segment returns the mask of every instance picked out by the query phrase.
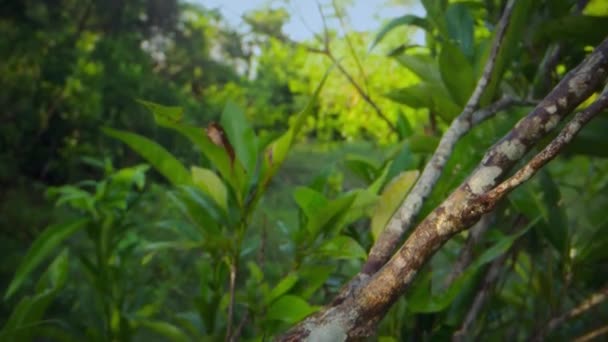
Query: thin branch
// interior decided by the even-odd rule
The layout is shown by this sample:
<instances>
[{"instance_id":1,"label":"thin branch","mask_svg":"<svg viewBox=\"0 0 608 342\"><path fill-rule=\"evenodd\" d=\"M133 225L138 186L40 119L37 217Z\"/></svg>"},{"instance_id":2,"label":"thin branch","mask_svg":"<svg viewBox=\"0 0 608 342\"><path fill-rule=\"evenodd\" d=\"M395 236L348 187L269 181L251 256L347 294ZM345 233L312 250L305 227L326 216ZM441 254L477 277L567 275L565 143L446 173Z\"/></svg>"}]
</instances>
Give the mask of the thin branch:
<instances>
[{"instance_id":1,"label":"thin branch","mask_svg":"<svg viewBox=\"0 0 608 342\"><path fill-rule=\"evenodd\" d=\"M488 85L496 64L496 60L503 43L513 10L514 1L510 0L500 20L490 55L484 67L483 73L476 86L462 113L454 120L442 138L435 152L427 164L418 180L400 207L393 216L372 248L367 261L363 268L362 273L370 276L386 263L406 232L412 225L416 216L419 212L425 199L428 197L443 171L444 167L458 140L476 124L506 107L510 100L505 98L474 116L474 111L478 107L481 97Z\"/></svg>"},{"instance_id":2,"label":"thin branch","mask_svg":"<svg viewBox=\"0 0 608 342\"><path fill-rule=\"evenodd\" d=\"M546 164L558 155L560 151L564 148L593 117L608 108L608 85L597 99L592 104L582 111L577 113L574 117L550 143L539 153L534 157L522 168L509 178L482 196L484 201L495 202L523 183L528 180L542 168Z\"/></svg>"},{"instance_id":3,"label":"thin branch","mask_svg":"<svg viewBox=\"0 0 608 342\"><path fill-rule=\"evenodd\" d=\"M608 334L608 325L604 325L606 326L601 327L583 335L575 339L574 342L585 342L594 340L598 337L602 335Z\"/></svg>"},{"instance_id":4,"label":"thin branch","mask_svg":"<svg viewBox=\"0 0 608 342\"><path fill-rule=\"evenodd\" d=\"M421 269L440 247L452 237L475 223L483 213L494 209L482 200L484 193L491 190L527 152L553 131L560 121L601 86L608 75L608 39L606 39L574 69L525 117L504 137L489 149L477 167L462 184L451 193L442 203L423 219L401 247L384 266L372 276L362 282L351 295L346 296L308 318L290 330L282 339L288 341L300 340L306 337L310 340L330 336L335 340L368 336L374 332L377 324L399 297L405 292Z\"/></svg>"},{"instance_id":5,"label":"thin branch","mask_svg":"<svg viewBox=\"0 0 608 342\"><path fill-rule=\"evenodd\" d=\"M593 294L574 308L558 316L551 319L545 326L538 330L536 334L529 340L533 341L541 341L552 331L564 323L581 315L605 301L608 297L608 286L605 286L599 291Z\"/></svg>"},{"instance_id":6,"label":"thin branch","mask_svg":"<svg viewBox=\"0 0 608 342\"><path fill-rule=\"evenodd\" d=\"M226 336L225 341L232 341L232 328L234 317L235 298L236 282L236 277L237 267L236 263L238 259L236 258L230 263L230 281L228 314L227 321Z\"/></svg>"}]
</instances>

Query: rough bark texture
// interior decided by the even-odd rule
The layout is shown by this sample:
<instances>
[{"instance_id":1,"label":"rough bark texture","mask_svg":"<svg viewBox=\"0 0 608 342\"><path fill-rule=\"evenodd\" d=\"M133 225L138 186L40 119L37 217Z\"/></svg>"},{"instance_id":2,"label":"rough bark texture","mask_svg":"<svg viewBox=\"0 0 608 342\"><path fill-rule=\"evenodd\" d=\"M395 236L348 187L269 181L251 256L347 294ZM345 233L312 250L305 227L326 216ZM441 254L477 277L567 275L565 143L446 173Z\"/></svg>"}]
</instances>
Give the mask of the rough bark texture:
<instances>
[{"instance_id":1,"label":"rough bark texture","mask_svg":"<svg viewBox=\"0 0 608 342\"><path fill-rule=\"evenodd\" d=\"M373 334L376 325L399 296L403 294L421 268L444 243L454 235L469 227L477 221L481 215L493 209L498 201L491 201L483 196L494 187L525 154L556 127L560 121L601 86L607 76L608 62L608 39L606 39L576 68L567 74L557 86L525 117L504 137L490 148L478 166L464 182L438 207L423 220L402 246L380 270L367 278L360 279L358 284L349 295L340 297L329 306L305 320L293 328L281 339L285 341L310 340L308 341L341 341Z\"/></svg>"}]
</instances>

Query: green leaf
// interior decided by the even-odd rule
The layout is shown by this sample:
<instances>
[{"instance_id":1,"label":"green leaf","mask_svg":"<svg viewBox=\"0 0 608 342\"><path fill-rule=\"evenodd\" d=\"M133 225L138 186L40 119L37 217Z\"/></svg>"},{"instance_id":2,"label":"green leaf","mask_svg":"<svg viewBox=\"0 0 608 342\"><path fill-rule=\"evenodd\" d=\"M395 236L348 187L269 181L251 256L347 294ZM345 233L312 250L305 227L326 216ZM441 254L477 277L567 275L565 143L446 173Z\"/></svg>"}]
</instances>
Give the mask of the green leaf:
<instances>
[{"instance_id":1,"label":"green leaf","mask_svg":"<svg viewBox=\"0 0 608 342\"><path fill-rule=\"evenodd\" d=\"M106 127L101 130L106 134L122 141L148 161L154 168L174 185L190 184L191 180L190 174L183 164L179 161L169 152L163 147L151 140L137 134L112 129Z\"/></svg>"},{"instance_id":2,"label":"green leaf","mask_svg":"<svg viewBox=\"0 0 608 342\"><path fill-rule=\"evenodd\" d=\"M371 231L375 241L376 240L400 205L412 186L414 185L419 174L419 170L414 170L403 172L390 182L386 187L380 197L371 220Z\"/></svg>"},{"instance_id":3,"label":"green leaf","mask_svg":"<svg viewBox=\"0 0 608 342\"><path fill-rule=\"evenodd\" d=\"M350 237L341 235L342 236L337 236L323 243L316 252L316 253L324 258L329 257L337 259L364 259L368 256L366 252L357 241Z\"/></svg>"},{"instance_id":4,"label":"green leaf","mask_svg":"<svg viewBox=\"0 0 608 342\"><path fill-rule=\"evenodd\" d=\"M317 310L317 308L309 305L305 300L297 296L290 295L286 295L274 302L268 309L266 313L266 320L275 320L282 321L288 324L294 324Z\"/></svg>"},{"instance_id":5,"label":"green leaf","mask_svg":"<svg viewBox=\"0 0 608 342\"><path fill-rule=\"evenodd\" d=\"M219 206L211 196L206 193L202 191L197 187L191 186L180 186L179 188L182 195L189 199L196 205L200 208L198 208L199 212L201 209L211 217L214 222L224 224L228 224L229 217L225 211Z\"/></svg>"},{"instance_id":6,"label":"green leaf","mask_svg":"<svg viewBox=\"0 0 608 342\"><path fill-rule=\"evenodd\" d=\"M41 278L37 285L37 292L42 292L47 289L58 289L63 287L68 277L69 265L69 255L67 247L57 256L49 266Z\"/></svg>"},{"instance_id":7,"label":"green leaf","mask_svg":"<svg viewBox=\"0 0 608 342\"><path fill-rule=\"evenodd\" d=\"M138 324L149 329L154 332L164 337L170 341L183 342L188 342L192 340L188 335L176 326L170 323L163 321L147 320L137 320Z\"/></svg>"},{"instance_id":8,"label":"green leaf","mask_svg":"<svg viewBox=\"0 0 608 342\"><path fill-rule=\"evenodd\" d=\"M297 187L294 191L293 195L295 201L298 205L307 218L311 218L317 215L317 214L322 208L327 207L328 201L323 194L315 190L305 187Z\"/></svg>"},{"instance_id":9,"label":"green leaf","mask_svg":"<svg viewBox=\"0 0 608 342\"><path fill-rule=\"evenodd\" d=\"M36 331L35 327L40 324L40 321L51 302L55 297L57 293L57 289L47 289L31 297L29 296L22 298L12 311L6 323L0 332L0 341L30 341Z\"/></svg>"},{"instance_id":10,"label":"green leaf","mask_svg":"<svg viewBox=\"0 0 608 342\"><path fill-rule=\"evenodd\" d=\"M439 68L441 72L441 77L453 100L463 109L473 91L475 84L475 76L471 65L463 53L453 44L446 42L443 46L439 56Z\"/></svg>"},{"instance_id":11,"label":"green leaf","mask_svg":"<svg viewBox=\"0 0 608 342\"><path fill-rule=\"evenodd\" d=\"M416 26L425 30L429 32L432 31L432 28L425 18L423 18L413 15L405 15L400 17L393 19L383 26L381 30L377 34L374 40L370 46L369 51L370 51L391 31L396 28L400 26L411 25Z\"/></svg>"},{"instance_id":12,"label":"green leaf","mask_svg":"<svg viewBox=\"0 0 608 342\"><path fill-rule=\"evenodd\" d=\"M257 138L246 117L242 109L232 102L230 100L226 105L222 114L220 121L222 127L225 131L227 136L235 151L236 157L244 167L249 179L253 177L256 170L258 148L257 150Z\"/></svg>"},{"instance_id":13,"label":"green leaf","mask_svg":"<svg viewBox=\"0 0 608 342\"><path fill-rule=\"evenodd\" d=\"M441 77L437 63L430 55L424 54L403 54L396 57L395 59L398 63L411 71L422 80L433 84L437 84L441 82Z\"/></svg>"},{"instance_id":14,"label":"green leaf","mask_svg":"<svg viewBox=\"0 0 608 342\"><path fill-rule=\"evenodd\" d=\"M448 32L447 26L445 20L445 11L447 6L448 0L420 0L425 9L427 14L427 19L431 21L442 35L447 38Z\"/></svg>"},{"instance_id":15,"label":"green leaf","mask_svg":"<svg viewBox=\"0 0 608 342\"><path fill-rule=\"evenodd\" d=\"M357 176L368 184L373 182L377 178L379 170L379 165L374 159L367 157L356 155L349 154L345 157L344 162L345 166Z\"/></svg>"},{"instance_id":16,"label":"green leaf","mask_svg":"<svg viewBox=\"0 0 608 342\"><path fill-rule=\"evenodd\" d=\"M154 117L157 124L163 127L171 129L179 133L190 140L200 150L232 188L236 193L240 193L245 184L245 180L247 176L245 170L239 161L233 163L225 149L214 144L208 137L202 128L180 123L174 120L175 115L167 114L162 111L153 111ZM240 201L242 197L237 197Z\"/></svg>"},{"instance_id":17,"label":"green leaf","mask_svg":"<svg viewBox=\"0 0 608 342\"><path fill-rule=\"evenodd\" d=\"M474 21L469 9L464 3L453 3L448 6L446 13L446 22L449 35L452 40L456 41L462 54L468 58L472 58L474 51Z\"/></svg>"},{"instance_id":18,"label":"green leaf","mask_svg":"<svg viewBox=\"0 0 608 342\"><path fill-rule=\"evenodd\" d=\"M409 121L405 115L402 111L399 111L397 117L397 129L399 137L399 140L402 140L412 135L413 134L413 130Z\"/></svg>"},{"instance_id":19,"label":"green leaf","mask_svg":"<svg viewBox=\"0 0 608 342\"><path fill-rule=\"evenodd\" d=\"M434 84L426 82L419 82L418 84L411 86L394 90L385 95L385 96L394 101L408 106L415 109L426 108L443 118L446 122L450 122L454 118L461 112L461 107L452 101L448 92L442 84Z\"/></svg>"},{"instance_id":20,"label":"green leaf","mask_svg":"<svg viewBox=\"0 0 608 342\"><path fill-rule=\"evenodd\" d=\"M9 299L22 284L28 275L65 240L80 230L89 220L82 219L76 221L63 223L50 226L44 230L32 244L22 262L18 267L5 295L5 299Z\"/></svg>"},{"instance_id":21,"label":"green leaf","mask_svg":"<svg viewBox=\"0 0 608 342\"><path fill-rule=\"evenodd\" d=\"M563 154L581 154L595 157L608 158L608 139L605 139L605 132L608 132L608 113L603 113L595 118L580 131L574 140L569 143L565 148Z\"/></svg>"},{"instance_id":22,"label":"green leaf","mask_svg":"<svg viewBox=\"0 0 608 342\"><path fill-rule=\"evenodd\" d=\"M356 197L356 193L349 193L349 194L334 200L328 202L325 206L321 208L313 215L309 217L307 225L306 224L307 229L311 234L311 238L316 237L321 232L327 232L332 228L336 230L341 227L340 222L343 217L353 203Z\"/></svg>"},{"instance_id":23,"label":"green leaf","mask_svg":"<svg viewBox=\"0 0 608 342\"><path fill-rule=\"evenodd\" d=\"M208 169L193 166L191 168L192 180L195 185L213 199L220 208L224 209L228 214L228 195L226 187L220 178L212 171Z\"/></svg>"},{"instance_id":24,"label":"green leaf","mask_svg":"<svg viewBox=\"0 0 608 342\"><path fill-rule=\"evenodd\" d=\"M425 153L432 154L435 150L439 143L439 139L438 137L423 135L416 134L416 135L411 136L408 140L410 148L413 153Z\"/></svg>"},{"instance_id":25,"label":"green leaf","mask_svg":"<svg viewBox=\"0 0 608 342\"><path fill-rule=\"evenodd\" d=\"M264 300L264 304L267 305L271 303L278 298L282 296L286 293L295 285L299 278L297 274L293 273L283 278L270 292Z\"/></svg>"},{"instance_id":26,"label":"green leaf","mask_svg":"<svg viewBox=\"0 0 608 342\"><path fill-rule=\"evenodd\" d=\"M301 291L297 291L301 297L306 299L311 297L328 279L335 270L337 265L326 265L320 266L314 265L316 266L304 266L299 269L298 273L300 276L302 286L301 287Z\"/></svg>"}]
</instances>

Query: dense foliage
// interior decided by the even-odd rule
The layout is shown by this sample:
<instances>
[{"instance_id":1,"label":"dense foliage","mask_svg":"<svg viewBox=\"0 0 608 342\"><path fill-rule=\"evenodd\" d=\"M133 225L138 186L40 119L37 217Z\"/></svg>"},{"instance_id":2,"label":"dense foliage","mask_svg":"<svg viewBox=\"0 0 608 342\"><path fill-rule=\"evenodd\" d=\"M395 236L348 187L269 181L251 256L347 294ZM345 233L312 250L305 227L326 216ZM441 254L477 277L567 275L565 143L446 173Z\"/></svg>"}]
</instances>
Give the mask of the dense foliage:
<instances>
[{"instance_id":1,"label":"dense foliage","mask_svg":"<svg viewBox=\"0 0 608 342\"><path fill-rule=\"evenodd\" d=\"M427 16L406 15L390 19L376 32L355 32L346 26L348 2L332 1L319 14L340 24L337 30L327 27L310 41L293 42L283 30L290 17L285 8L267 7L245 14L246 31L230 27L218 11L189 2L174 0L100 1L46 0L5 2L0 15L0 105L0 249L0 284L4 294L0 310L0 340L12 341L251 340L262 341L278 335L332 300L341 288L361 267L369 250L418 177L451 121L462 111L483 70L505 1L422 1ZM467 332L469 338L497 339L542 336L568 340L602 327L608 314L608 305L597 302L588 314L562 316L596 293L608 298L608 242L605 210L608 205L607 112L594 119L554 162L508 197L488 219L490 228L476 237L467 266L461 274L451 274L473 234L461 233L446 244L420 272L412 288L394 304L377 329L381 341L447 339L459 330L478 292L490 288L487 303ZM480 103L485 107L506 93L523 101L471 130L458 144L418 218L433 210L469 173L486 151L568 72L608 35L608 7L605 1L517 0L492 80ZM499 263L496 281L487 285L487 271ZM407 38L417 29L425 32L423 44Z\"/></svg>"}]
</instances>

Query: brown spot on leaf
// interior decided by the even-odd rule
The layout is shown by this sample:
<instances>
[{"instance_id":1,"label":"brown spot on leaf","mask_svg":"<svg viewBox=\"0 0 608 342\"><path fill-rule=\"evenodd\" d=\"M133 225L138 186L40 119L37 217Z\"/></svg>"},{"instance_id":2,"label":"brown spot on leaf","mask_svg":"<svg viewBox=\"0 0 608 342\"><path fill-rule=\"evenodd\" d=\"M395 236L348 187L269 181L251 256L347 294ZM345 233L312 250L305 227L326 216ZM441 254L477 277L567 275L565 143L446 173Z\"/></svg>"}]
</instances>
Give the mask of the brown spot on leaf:
<instances>
[{"instance_id":1,"label":"brown spot on leaf","mask_svg":"<svg viewBox=\"0 0 608 342\"><path fill-rule=\"evenodd\" d=\"M205 133L212 143L222 148L226 151L229 156L231 162L231 166L233 166L235 157L234 149L230 143L226 134L224 130L218 123L214 122L210 122L208 126L205 130Z\"/></svg>"}]
</instances>

